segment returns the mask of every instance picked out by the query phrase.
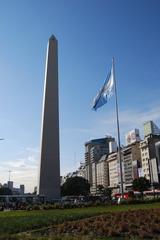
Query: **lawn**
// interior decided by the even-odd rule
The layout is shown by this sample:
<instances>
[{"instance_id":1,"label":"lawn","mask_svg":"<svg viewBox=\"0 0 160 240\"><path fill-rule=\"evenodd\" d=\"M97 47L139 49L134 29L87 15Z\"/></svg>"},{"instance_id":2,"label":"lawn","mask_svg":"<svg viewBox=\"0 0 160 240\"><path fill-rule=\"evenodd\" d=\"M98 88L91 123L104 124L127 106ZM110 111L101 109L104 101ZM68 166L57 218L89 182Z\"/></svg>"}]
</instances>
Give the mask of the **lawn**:
<instances>
[{"instance_id":1,"label":"lawn","mask_svg":"<svg viewBox=\"0 0 160 240\"><path fill-rule=\"evenodd\" d=\"M86 218L96 216L110 212L116 212L142 209L154 209L159 208L160 210L160 203L154 203L150 204L145 204L129 205L113 206L99 207L101 206L95 207L82 208L68 209L61 209L47 210L25 211L16 211L4 212L0 212L0 236L2 236L8 234L10 235L14 233L21 233L27 231L32 231L34 230L43 228L44 229L53 225L57 224L64 223L71 220L77 220ZM85 239L87 240L91 238L84 238ZM56 239L56 238L51 238L48 239ZM76 238L78 239L78 240L83 238ZM61 238L57 238L57 239L58 240ZM93 236L92 239L94 239Z\"/></svg>"}]
</instances>

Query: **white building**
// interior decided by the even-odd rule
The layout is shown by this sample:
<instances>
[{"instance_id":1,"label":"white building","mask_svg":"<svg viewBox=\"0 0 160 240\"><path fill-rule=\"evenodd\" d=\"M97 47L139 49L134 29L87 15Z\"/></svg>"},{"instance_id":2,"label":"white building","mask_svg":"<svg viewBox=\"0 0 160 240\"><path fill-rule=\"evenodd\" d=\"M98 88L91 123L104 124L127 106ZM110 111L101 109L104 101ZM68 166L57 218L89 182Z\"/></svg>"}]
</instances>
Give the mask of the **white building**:
<instances>
[{"instance_id":1,"label":"white building","mask_svg":"<svg viewBox=\"0 0 160 240\"><path fill-rule=\"evenodd\" d=\"M103 185L103 187L107 188L109 184L109 177L108 173L109 175L108 167L107 156L106 154L102 156L98 162L93 162L92 165L92 185L91 190L90 188L92 194L96 194L97 193L97 189L98 185Z\"/></svg>"},{"instance_id":2,"label":"white building","mask_svg":"<svg viewBox=\"0 0 160 240\"><path fill-rule=\"evenodd\" d=\"M150 176L149 161L149 151L147 139L146 139L142 141L141 141L140 145L141 153L142 172L142 176L146 177L149 181L150 180Z\"/></svg>"},{"instance_id":3,"label":"white building","mask_svg":"<svg viewBox=\"0 0 160 240\"><path fill-rule=\"evenodd\" d=\"M138 169L141 163L141 158L139 146L139 142L135 142L125 147L121 150L122 158L122 169L123 183L123 187L126 192L132 188L132 183L135 178L138 178ZM120 173L120 165L117 156L117 152L108 155L108 160L107 158L109 173L109 187L114 188L114 191L115 193L120 191L120 180L121 182Z\"/></svg>"},{"instance_id":4,"label":"white building","mask_svg":"<svg viewBox=\"0 0 160 240\"><path fill-rule=\"evenodd\" d=\"M109 153L109 143L115 141L115 139L110 136L106 136L106 137L98 139L94 139L89 141L85 143L85 162L86 174L86 178L89 182L91 187L91 192L94 193L96 192L97 180L97 165L99 162L102 156L110 154Z\"/></svg>"},{"instance_id":5,"label":"white building","mask_svg":"<svg viewBox=\"0 0 160 240\"><path fill-rule=\"evenodd\" d=\"M109 182L108 167L107 159L107 155L103 155L100 160L97 164L97 186L99 185L103 185L105 188L108 187Z\"/></svg>"},{"instance_id":6,"label":"white building","mask_svg":"<svg viewBox=\"0 0 160 240\"><path fill-rule=\"evenodd\" d=\"M116 188L118 192L119 186L119 181L118 166L117 156L117 152L113 153L112 153L108 155L108 160L107 158L109 173L109 187L114 188Z\"/></svg>"},{"instance_id":7,"label":"white building","mask_svg":"<svg viewBox=\"0 0 160 240\"><path fill-rule=\"evenodd\" d=\"M146 177L151 183L156 182L160 182L159 179L159 165L158 158L159 160L157 145L158 147L158 142L160 142L160 135L156 135L150 134L145 137L143 141L140 142L140 146L142 163L142 169L144 177Z\"/></svg>"}]
</instances>

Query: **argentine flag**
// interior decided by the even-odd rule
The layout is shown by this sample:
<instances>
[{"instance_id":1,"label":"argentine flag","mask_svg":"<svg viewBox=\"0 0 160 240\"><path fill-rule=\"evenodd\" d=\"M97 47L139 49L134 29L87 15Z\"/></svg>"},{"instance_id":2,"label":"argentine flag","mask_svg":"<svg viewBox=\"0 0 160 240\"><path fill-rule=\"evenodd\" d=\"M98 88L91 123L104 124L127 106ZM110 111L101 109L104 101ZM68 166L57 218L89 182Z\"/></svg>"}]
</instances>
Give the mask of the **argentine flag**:
<instances>
[{"instance_id":1,"label":"argentine flag","mask_svg":"<svg viewBox=\"0 0 160 240\"><path fill-rule=\"evenodd\" d=\"M103 86L95 98L94 97L93 103L93 107L92 107L95 111L100 107L104 105L113 94L114 83L114 79L113 64L112 67Z\"/></svg>"}]
</instances>

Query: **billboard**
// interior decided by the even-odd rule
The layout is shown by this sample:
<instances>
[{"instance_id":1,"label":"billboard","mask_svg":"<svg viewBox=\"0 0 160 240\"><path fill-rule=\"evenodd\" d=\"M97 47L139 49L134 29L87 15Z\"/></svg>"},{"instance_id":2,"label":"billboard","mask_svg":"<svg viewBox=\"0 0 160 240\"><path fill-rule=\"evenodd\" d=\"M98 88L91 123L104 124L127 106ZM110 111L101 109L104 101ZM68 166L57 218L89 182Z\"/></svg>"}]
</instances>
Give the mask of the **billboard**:
<instances>
[{"instance_id":1,"label":"billboard","mask_svg":"<svg viewBox=\"0 0 160 240\"><path fill-rule=\"evenodd\" d=\"M130 131L125 135L126 145L128 145L141 140L140 138L139 129L135 129Z\"/></svg>"}]
</instances>

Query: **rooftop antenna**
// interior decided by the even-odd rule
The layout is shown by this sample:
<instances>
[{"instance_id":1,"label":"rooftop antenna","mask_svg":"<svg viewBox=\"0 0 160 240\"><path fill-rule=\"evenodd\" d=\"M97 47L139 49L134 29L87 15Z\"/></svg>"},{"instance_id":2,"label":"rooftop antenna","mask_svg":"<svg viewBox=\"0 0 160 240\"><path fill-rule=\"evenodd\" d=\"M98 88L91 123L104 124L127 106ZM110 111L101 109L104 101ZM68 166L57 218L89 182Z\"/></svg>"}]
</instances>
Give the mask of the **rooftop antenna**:
<instances>
[{"instance_id":1,"label":"rooftop antenna","mask_svg":"<svg viewBox=\"0 0 160 240\"><path fill-rule=\"evenodd\" d=\"M13 171L9 170L8 173L9 171L9 182L10 180L11 172Z\"/></svg>"}]
</instances>

